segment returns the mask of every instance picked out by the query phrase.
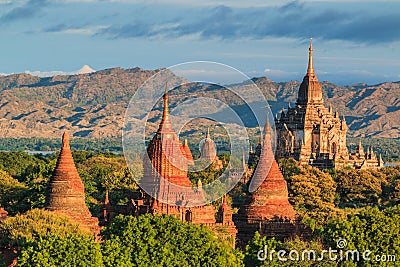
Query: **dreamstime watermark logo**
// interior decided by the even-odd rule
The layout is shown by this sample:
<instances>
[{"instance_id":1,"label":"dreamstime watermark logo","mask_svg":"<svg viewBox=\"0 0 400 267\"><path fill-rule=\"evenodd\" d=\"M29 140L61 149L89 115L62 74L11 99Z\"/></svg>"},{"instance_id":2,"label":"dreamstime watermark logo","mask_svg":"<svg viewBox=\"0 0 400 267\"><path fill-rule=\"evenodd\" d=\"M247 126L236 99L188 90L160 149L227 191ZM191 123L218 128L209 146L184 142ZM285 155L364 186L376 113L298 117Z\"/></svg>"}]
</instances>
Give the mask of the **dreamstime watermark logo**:
<instances>
[{"instance_id":1,"label":"dreamstime watermark logo","mask_svg":"<svg viewBox=\"0 0 400 267\"><path fill-rule=\"evenodd\" d=\"M321 261L325 260L332 261L350 261L355 262L364 261L387 262L396 262L396 255L390 255L386 254L378 255L372 255L372 251L367 249L362 251L356 250L346 249L347 245L347 240L343 238L339 238L336 243L337 248L334 249L330 247L326 250L322 250L321 253L311 249L299 251L295 249L288 251L282 249L277 251L273 249L269 250L267 245L265 245L264 249L257 252L257 256L258 260L263 261L270 260L268 261L273 261L277 259L279 261Z\"/></svg>"},{"instance_id":2,"label":"dreamstime watermark logo","mask_svg":"<svg viewBox=\"0 0 400 267\"><path fill-rule=\"evenodd\" d=\"M143 178L137 181L138 185L148 194L159 201L172 205L185 206L197 206L207 204L221 197L235 186L244 173L232 175L232 169L240 170L243 155L248 160L250 145L250 138L248 128L263 129L267 118L270 123L271 132L269 140L273 151L275 147L275 130L273 116L268 104L262 92L248 76L229 66L213 62L200 62L184 63L161 70L147 80L137 89L126 110L123 131L123 138L122 142L125 159L131 172L137 171L134 167L138 157L143 159L144 171ZM213 121L225 130L228 141L230 160L222 175L209 184L201 185L201 188L193 188L178 182L176 169L182 172L199 172L207 167L202 161L196 160L191 164L180 147L183 140L181 134L185 126L195 121L201 124L200 118ZM154 120L160 112L160 106L167 92L168 96L164 101L164 106L170 103L175 103L162 111L162 125ZM254 179L249 186L249 191L253 192L261 185L262 181ZM155 162L154 158L149 158L149 154L162 153L163 157L162 162ZM267 173L272 163L269 156L265 161L263 171ZM202 194L195 194L201 190Z\"/></svg>"}]
</instances>

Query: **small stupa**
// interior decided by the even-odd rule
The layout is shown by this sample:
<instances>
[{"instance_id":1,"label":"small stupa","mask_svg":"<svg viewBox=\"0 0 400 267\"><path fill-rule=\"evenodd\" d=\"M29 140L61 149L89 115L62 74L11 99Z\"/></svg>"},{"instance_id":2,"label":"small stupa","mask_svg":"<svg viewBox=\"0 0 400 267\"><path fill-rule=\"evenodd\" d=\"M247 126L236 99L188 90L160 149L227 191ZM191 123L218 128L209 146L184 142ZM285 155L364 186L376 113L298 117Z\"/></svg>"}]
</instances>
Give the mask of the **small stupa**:
<instances>
[{"instance_id":1,"label":"small stupa","mask_svg":"<svg viewBox=\"0 0 400 267\"><path fill-rule=\"evenodd\" d=\"M62 147L57 162L56 167L50 182L50 193L46 209L63 214L71 218L71 222L78 223L83 228L85 228L94 232L98 232L99 227L97 218L92 216L85 202L84 186L76 168L70 148L69 135L65 131L62 137Z\"/></svg>"}]
</instances>

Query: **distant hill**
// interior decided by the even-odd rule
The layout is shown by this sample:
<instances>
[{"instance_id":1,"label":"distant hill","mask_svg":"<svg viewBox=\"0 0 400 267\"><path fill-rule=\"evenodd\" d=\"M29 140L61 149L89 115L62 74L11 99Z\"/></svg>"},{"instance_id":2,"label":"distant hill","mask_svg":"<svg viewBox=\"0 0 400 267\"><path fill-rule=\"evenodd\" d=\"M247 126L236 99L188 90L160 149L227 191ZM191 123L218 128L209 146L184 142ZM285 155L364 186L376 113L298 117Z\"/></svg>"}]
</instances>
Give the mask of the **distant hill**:
<instances>
[{"instance_id":1,"label":"distant hill","mask_svg":"<svg viewBox=\"0 0 400 267\"><path fill-rule=\"evenodd\" d=\"M26 74L16 74L0 77L0 138L9 137L35 137L48 138L59 137L63 129L68 129L72 135L77 137L98 138L116 137L120 136L125 110L131 97L139 86L159 70L143 70L139 68L128 69L114 68L95 72L75 75L66 75L50 77L39 77ZM341 115L345 115L350 129L350 135L357 137L361 136L389 138L400 138L400 82L392 83L387 83L371 86L363 84L342 87L326 82L321 82L327 105L332 104L334 109L338 109ZM268 99L273 111L277 112L282 108L286 108L289 102L294 106L299 85L299 81L282 82L278 83L264 77L252 79L260 88ZM217 95L219 99L223 99L232 105L246 117L246 110L234 95L217 86L195 86L187 85L172 93L180 96L170 98L172 107L179 101L187 100L195 96L212 96ZM150 118L150 124L155 128L161 111L159 104ZM139 117L137 123L143 123ZM221 110L214 109L216 113Z\"/></svg>"}]
</instances>

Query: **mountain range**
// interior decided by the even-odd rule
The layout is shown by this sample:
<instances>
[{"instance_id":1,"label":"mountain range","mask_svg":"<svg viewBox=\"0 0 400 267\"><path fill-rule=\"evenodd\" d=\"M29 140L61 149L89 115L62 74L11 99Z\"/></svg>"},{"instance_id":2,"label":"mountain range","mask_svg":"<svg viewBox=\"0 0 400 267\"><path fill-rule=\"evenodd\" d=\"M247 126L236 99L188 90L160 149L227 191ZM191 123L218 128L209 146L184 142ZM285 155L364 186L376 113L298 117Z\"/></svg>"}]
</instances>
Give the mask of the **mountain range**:
<instances>
[{"instance_id":1,"label":"mountain range","mask_svg":"<svg viewBox=\"0 0 400 267\"><path fill-rule=\"evenodd\" d=\"M9 137L37 137L48 138L59 137L62 131L67 130L75 137L99 138L120 136L126 108L131 98L139 86L160 70L144 70L140 68L125 69L117 68L95 71L87 67L79 74L41 77L26 73L0 76L0 138ZM400 138L400 82L389 82L375 85L359 84L347 86L340 86L324 81L321 82L326 106L331 105L334 110L338 110L340 115L345 115L349 128L349 136L364 137ZM252 78L267 98L273 112L276 113L290 105L294 105L300 83L296 81L282 82L275 82L265 77ZM176 97L171 97L170 101L172 109L180 101L189 99L196 96L218 97L240 110L240 105L233 95L228 94L225 89L218 86L210 85L186 84L173 93ZM149 118L149 124L154 131L161 112L161 106L159 102ZM136 117L137 123L144 123L144 117ZM221 110L216 109L212 111L217 113Z\"/></svg>"}]
</instances>

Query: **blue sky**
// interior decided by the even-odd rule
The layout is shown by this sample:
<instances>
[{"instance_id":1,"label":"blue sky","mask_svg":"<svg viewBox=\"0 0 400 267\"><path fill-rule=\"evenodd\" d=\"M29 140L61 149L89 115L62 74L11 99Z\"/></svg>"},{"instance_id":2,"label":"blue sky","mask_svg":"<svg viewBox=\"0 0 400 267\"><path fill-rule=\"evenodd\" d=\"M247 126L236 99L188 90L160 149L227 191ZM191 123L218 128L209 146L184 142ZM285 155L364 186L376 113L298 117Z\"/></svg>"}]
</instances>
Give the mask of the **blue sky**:
<instances>
[{"instance_id":1,"label":"blue sky","mask_svg":"<svg viewBox=\"0 0 400 267\"><path fill-rule=\"evenodd\" d=\"M266 76L276 81L300 80L306 72L309 38L313 37L314 51L314 64L320 81L326 80L340 84L350 84L358 82L375 83L400 80L400 1L347 1L341 0L271 1L265 0L243 1L214 1L176 0L172 1L152 0L147 1L127 0L0 0L0 32L1 36L0 73L17 73L27 71L74 71L87 64L96 70L113 67L140 67L146 69L161 68L188 61L201 60L215 61L229 65L245 73L251 77Z\"/></svg>"}]
</instances>

